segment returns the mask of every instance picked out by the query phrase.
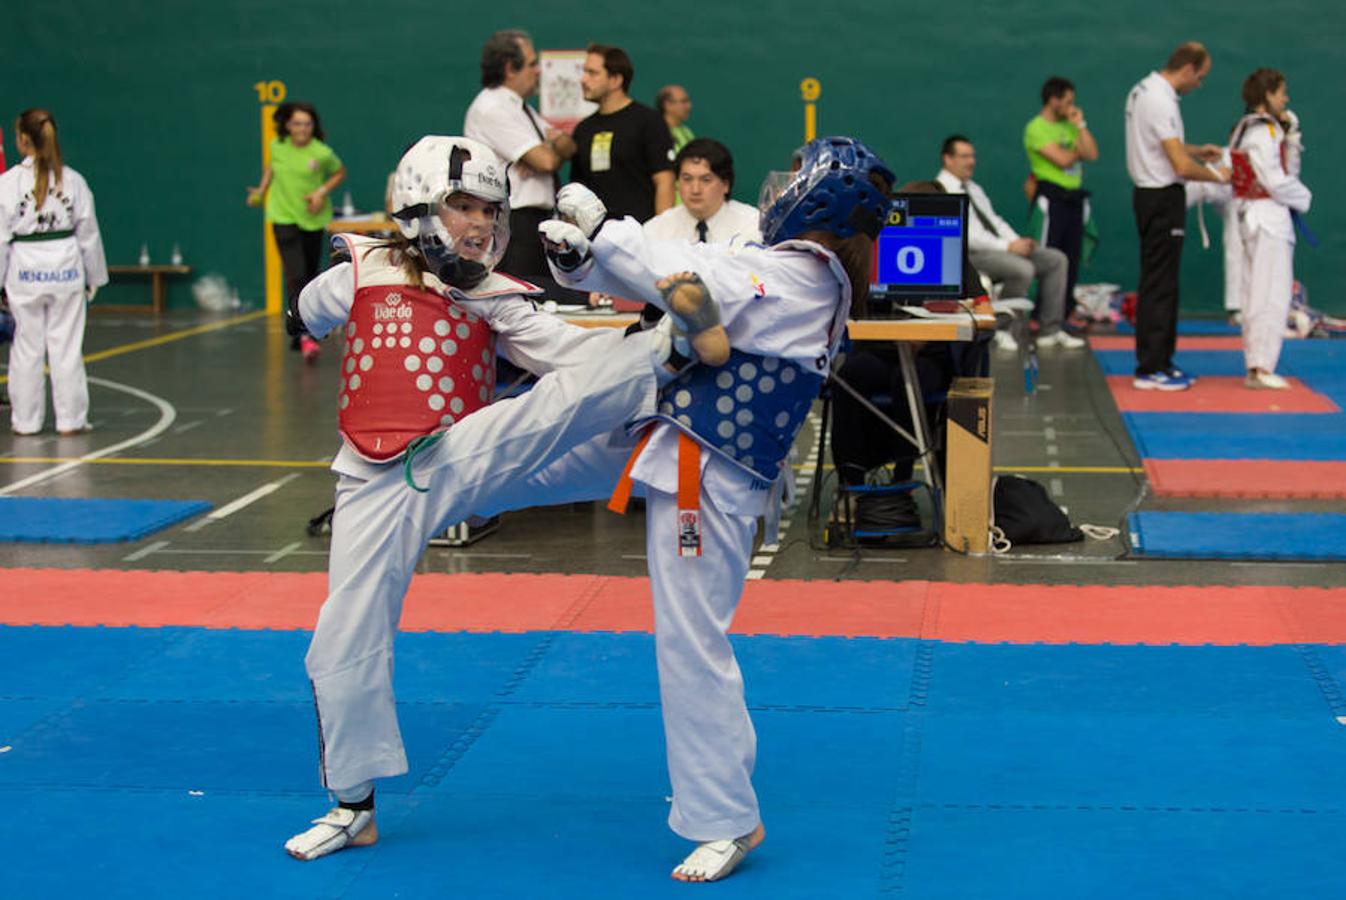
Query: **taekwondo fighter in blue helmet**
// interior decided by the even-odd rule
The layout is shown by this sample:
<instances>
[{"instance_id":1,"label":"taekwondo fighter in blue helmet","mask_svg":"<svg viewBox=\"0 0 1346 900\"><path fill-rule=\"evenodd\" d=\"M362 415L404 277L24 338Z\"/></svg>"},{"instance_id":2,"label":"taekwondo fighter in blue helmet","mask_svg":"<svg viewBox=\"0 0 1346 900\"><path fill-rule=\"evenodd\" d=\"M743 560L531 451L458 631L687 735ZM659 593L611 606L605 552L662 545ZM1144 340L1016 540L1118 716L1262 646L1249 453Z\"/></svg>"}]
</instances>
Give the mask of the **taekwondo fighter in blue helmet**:
<instances>
[{"instance_id":1,"label":"taekwondo fighter in blue helmet","mask_svg":"<svg viewBox=\"0 0 1346 900\"><path fill-rule=\"evenodd\" d=\"M873 241L888 212L893 174L863 143L844 137L811 141L795 153L792 173L775 173L763 188L761 228L767 247L650 241L634 219L610 220L601 201L583 186L569 184L558 196L559 219L539 225L554 272L562 284L689 310L699 306L690 300L707 291L716 301L680 318L683 328L702 329L718 314L733 350L727 364L696 366L660 390L657 414L634 425L641 433L613 499L619 507L635 483L647 500L647 553L655 610L657 660L673 799L668 823L676 833L699 844L671 875L686 882L724 878L765 835L752 782L756 735L745 705L743 680L727 635L748 571L757 520L779 505L778 489L789 450L841 344L849 314L866 300Z\"/></svg>"},{"instance_id":2,"label":"taekwondo fighter in blue helmet","mask_svg":"<svg viewBox=\"0 0 1346 900\"><path fill-rule=\"evenodd\" d=\"M346 341L337 419L344 443L332 466L338 477L329 566L329 587L305 661L318 713L321 779L339 804L285 844L289 854L304 861L375 841L374 782L408 771L393 695L393 639L413 570L430 537L463 518L554 502L529 479L575 446L656 409L656 386L676 376L667 366L675 339L657 330L627 337L611 329L580 329L536 308L527 297L538 289L494 271L508 240L507 165L483 144L460 137L426 136L405 153L396 170L393 197L400 234L388 242L340 234L333 241L350 256L304 287L289 323L319 337L339 328ZM522 396L492 402L497 354L542 377ZM714 325L699 334L693 325L688 350L674 357L686 365L690 350L711 345L727 357L728 343Z\"/></svg>"}]
</instances>

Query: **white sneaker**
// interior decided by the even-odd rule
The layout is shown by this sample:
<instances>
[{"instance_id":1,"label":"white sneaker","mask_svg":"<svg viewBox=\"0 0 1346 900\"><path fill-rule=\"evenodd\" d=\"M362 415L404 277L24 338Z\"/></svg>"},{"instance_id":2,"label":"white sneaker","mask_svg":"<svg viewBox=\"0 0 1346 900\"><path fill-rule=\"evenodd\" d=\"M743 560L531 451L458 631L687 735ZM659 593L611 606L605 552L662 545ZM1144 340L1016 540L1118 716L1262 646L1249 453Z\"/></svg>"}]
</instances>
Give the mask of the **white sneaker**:
<instances>
[{"instance_id":1,"label":"white sneaker","mask_svg":"<svg viewBox=\"0 0 1346 900\"><path fill-rule=\"evenodd\" d=\"M1266 372L1250 372L1245 379L1245 386L1251 389L1288 390L1292 387L1286 379L1274 373Z\"/></svg>"},{"instance_id":2,"label":"white sneaker","mask_svg":"<svg viewBox=\"0 0 1346 900\"><path fill-rule=\"evenodd\" d=\"M1016 339L1008 331L1000 330L994 334L993 342L995 349L1005 351L1013 352L1018 351L1019 345Z\"/></svg>"},{"instance_id":3,"label":"white sneaker","mask_svg":"<svg viewBox=\"0 0 1346 900\"><path fill-rule=\"evenodd\" d=\"M1062 328L1050 334L1038 338L1036 342L1038 348L1051 347L1059 347L1065 349L1081 349L1087 345L1087 340L1071 335Z\"/></svg>"}]
</instances>

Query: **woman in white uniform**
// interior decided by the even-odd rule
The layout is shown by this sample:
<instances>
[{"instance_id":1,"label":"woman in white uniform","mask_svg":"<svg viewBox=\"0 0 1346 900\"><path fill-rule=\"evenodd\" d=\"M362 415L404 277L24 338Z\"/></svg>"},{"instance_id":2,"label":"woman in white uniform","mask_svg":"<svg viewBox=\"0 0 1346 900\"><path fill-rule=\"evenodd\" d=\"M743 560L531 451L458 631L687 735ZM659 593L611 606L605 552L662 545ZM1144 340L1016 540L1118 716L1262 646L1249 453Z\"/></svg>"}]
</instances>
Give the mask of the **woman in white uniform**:
<instances>
[{"instance_id":1,"label":"woman in white uniform","mask_svg":"<svg viewBox=\"0 0 1346 900\"><path fill-rule=\"evenodd\" d=\"M508 241L507 165L483 144L463 138L428 136L415 143L397 166L393 196L401 236L388 243L342 234L334 242L351 256L305 286L289 316L290 330L320 337L340 327L346 341L338 406L343 445L332 467L338 478L329 565L329 588L306 659L318 714L321 779L340 804L285 844L289 854L303 861L375 841L374 783L408 771L392 688L393 640L414 567L431 536L468 517L553 502L528 478L578 444L654 411L656 385L676 377L667 367L673 342L665 331L626 336L613 329L580 329L537 309L525 295L538 292L532 286L492 271ZM526 395L491 403L497 353L542 378Z\"/></svg>"},{"instance_id":2,"label":"woman in white uniform","mask_svg":"<svg viewBox=\"0 0 1346 900\"><path fill-rule=\"evenodd\" d=\"M0 175L0 277L16 324L9 362L8 392L11 405L11 427L16 435L35 435L43 429L45 414L44 363L50 367L57 432L65 437L88 432L88 387L81 353L87 303L109 279L91 191L82 175L62 162L55 121L48 111L35 108L24 111L16 122L16 145L23 162Z\"/></svg>"},{"instance_id":3,"label":"woman in white uniform","mask_svg":"<svg viewBox=\"0 0 1346 900\"><path fill-rule=\"evenodd\" d=\"M1242 91L1248 114L1236 125L1230 144L1234 204L1243 245L1242 322L1247 388L1285 390L1291 385L1275 372L1283 342L1292 295L1295 234L1292 212L1307 213L1313 196L1299 179L1301 146L1297 127L1290 131L1288 124L1298 124L1289 110L1285 76L1274 69L1264 68L1255 71L1245 80Z\"/></svg>"},{"instance_id":4,"label":"woman in white uniform","mask_svg":"<svg viewBox=\"0 0 1346 900\"><path fill-rule=\"evenodd\" d=\"M775 512L787 454L837 353L853 303L861 312L867 295L872 241L888 213L893 175L863 144L845 137L814 140L795 153L795 170L764 189L761 231L767 246L736 246L650 241L633 219L609 220L599 199L581 185L569 185L558 194L558 212L570 222L545 222L540 226L556 276L565 285L665 305L669 291L653 287L671 273L690 272L709 289L734 352L727 365L695 367L661 390L658 415L648 420L615 497L619 506L629 478L646 497L647 553L655 611L657 661L673 800L668 822L675 833L699 844L671 875L682 882L723 879L765 837L752 779L756 752L755 732L745 704L743 681L727 634L745 585L758 518ZM536 479L578 486L585 480L575 469L602 451L590 444Z\"/></svg>"}]
</instances>

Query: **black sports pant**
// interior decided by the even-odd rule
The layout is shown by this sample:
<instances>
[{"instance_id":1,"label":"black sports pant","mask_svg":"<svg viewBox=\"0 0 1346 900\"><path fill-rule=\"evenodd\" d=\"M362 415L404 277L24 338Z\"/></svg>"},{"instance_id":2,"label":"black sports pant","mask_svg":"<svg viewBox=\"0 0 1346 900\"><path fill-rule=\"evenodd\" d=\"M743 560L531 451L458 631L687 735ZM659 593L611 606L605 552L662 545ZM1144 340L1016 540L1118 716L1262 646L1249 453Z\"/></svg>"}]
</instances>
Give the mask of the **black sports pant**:
<instances>
[{"instance_id":1,"label":"black sports pant","mask_svg":"<svg viewBox=\"0 0 1346 900\"><path fill-rule=\"evenodd\" d=\"M272 228L284 271L288 298L291 304L295 304L303 288L318 275L321 268L324 233L322 229L311 231L305 230L296 225L284 224L273 224Z\"/></svg>"},{"instance_id":2,"label":"black sports pant","mask_svg":"<svg viewBox=\"0 0 1346 900\"><path fill-rule=\"evenodd\" d=\"M1087 191L1067 189L1049 182L1039 181L1037 187L1037 196L1047 199L1047 208L1045 214L1046 230L1044 245L1061 250L1068 258L1068 267L1063 318L1069 317L1075 308L1074 290L1077 283L1084 229L1084 205L1089 195Z\"/></svg>"},{"instance_id":3,"label":"black sports pant","mask_svg":"<svg viewBox=\"0 0 1346 900\"><path fill-rule=\"evenodd\" d=\"M1179 301L1180 265L1186 217L1185 192L1181 183L1161 188L1133 188L1133 205L1140 244L1140 272L1136 316L1136 373L1139 377L1171 369L1175 349Z\"/></svg>"}]
</instances>

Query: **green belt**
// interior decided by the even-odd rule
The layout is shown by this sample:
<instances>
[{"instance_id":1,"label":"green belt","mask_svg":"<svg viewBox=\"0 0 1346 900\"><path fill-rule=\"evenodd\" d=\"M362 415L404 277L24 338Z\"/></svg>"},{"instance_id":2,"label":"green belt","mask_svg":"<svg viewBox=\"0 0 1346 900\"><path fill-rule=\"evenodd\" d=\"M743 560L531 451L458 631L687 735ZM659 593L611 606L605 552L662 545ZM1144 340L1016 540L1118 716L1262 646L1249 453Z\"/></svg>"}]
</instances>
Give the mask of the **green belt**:
<instances>
[{"instance_id":1,"label":"green belt","mask_svg":"<svg viewBox=\"0 0 1346 900\"><path fill-rule=\"evenodd\" d=\"M58 230L60 231L42 232L20 235L14 235L10 238L12 243L29 242L36 242L57 240L74 237L75 233L73 230Z\"/></svg>"}]
</instances>

